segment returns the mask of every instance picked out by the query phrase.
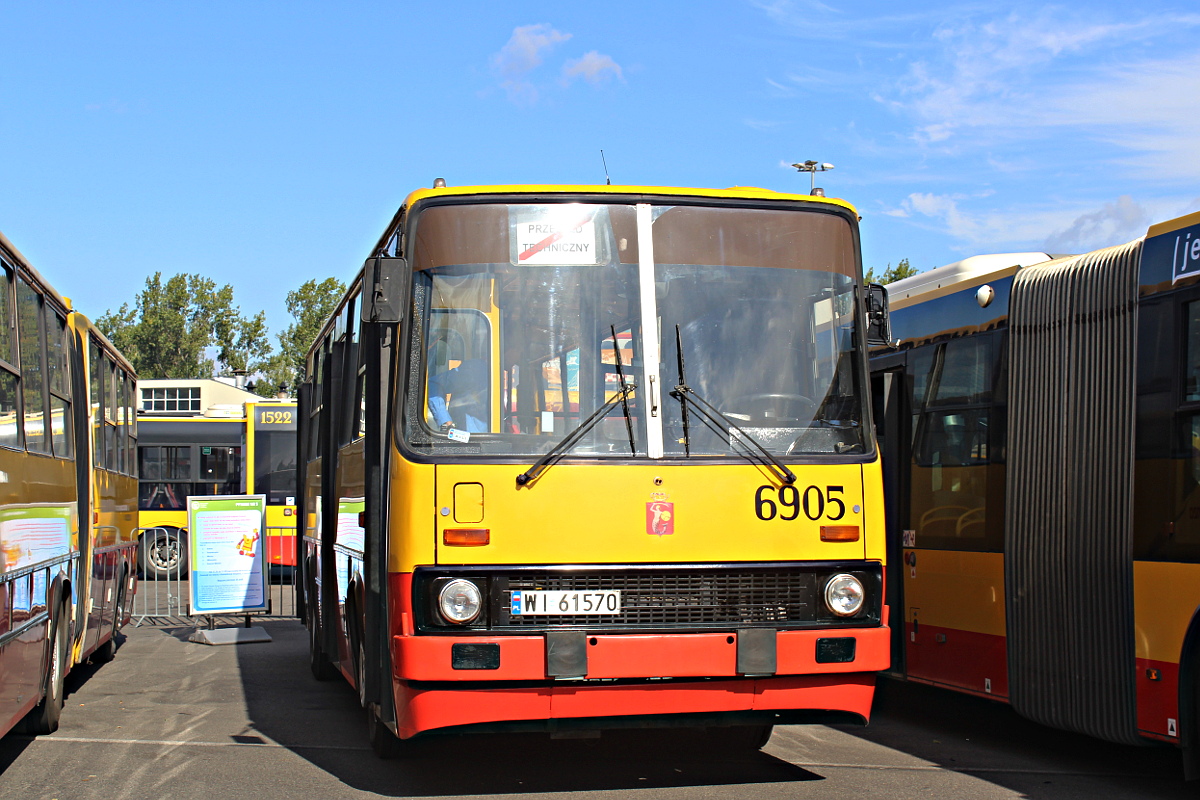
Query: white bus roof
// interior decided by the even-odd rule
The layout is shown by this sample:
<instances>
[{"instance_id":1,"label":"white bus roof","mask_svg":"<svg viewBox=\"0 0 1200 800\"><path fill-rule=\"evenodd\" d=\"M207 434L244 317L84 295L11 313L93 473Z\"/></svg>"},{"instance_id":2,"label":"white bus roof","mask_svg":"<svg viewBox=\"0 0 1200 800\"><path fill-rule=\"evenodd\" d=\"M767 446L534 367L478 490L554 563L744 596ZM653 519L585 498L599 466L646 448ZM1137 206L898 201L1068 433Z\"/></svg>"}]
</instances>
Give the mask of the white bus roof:
<instances>
[{"instance_id":1,"label":"white bus roof","mask_svg":"<svg viewBox=\"0 0 1200 800\"><path fill-rule=\"evenodd\" d=\"M887 288L890 301L912 298L997 272L1014 267L1025 267L1044 262L1056 257L1043 252L1024 252L977 255L888 284Z\"/></svg>"}]
</instances>

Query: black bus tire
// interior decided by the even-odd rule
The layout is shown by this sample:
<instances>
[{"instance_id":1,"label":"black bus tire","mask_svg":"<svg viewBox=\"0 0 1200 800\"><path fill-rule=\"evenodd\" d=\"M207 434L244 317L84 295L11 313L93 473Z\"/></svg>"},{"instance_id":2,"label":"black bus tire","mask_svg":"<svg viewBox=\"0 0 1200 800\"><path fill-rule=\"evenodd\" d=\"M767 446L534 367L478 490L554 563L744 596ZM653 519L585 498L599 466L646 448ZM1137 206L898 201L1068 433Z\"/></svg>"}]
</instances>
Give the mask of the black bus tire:
<instances>
[{"instance_id":1,"label":"black bus tire","mask_svg":"<svg viewBox=\"0 0 1200 800\"><path fill-rule=\"evenodd\" d=\"M319 681L328 681L336 677L337 671L327 657L320 643L320 639L315 604L311 601L315 595L310 594L307 606L307 623L309 638L309 660L310 670L314 678Z\"/></svg>"},{"instance_id":2,"label":"black bus tire","mask_svg":"<svg viewBox=\"0 0 1200 800\"><path fill-rule=\"evenodd\" d=\"M728 753L732 755L752 753L758 751L767 744L773 732L773 724L758 724L715 728L709 729L707 738L709 743L717 750Z\"/></svg>"},{"instance_id":3,"label":"black bus tire","mask_svg":"<svg viewBox=\"0 0 1200 800\"><path fill-rule=\"evenodd\" d=\"M365 712L367 716L367 733L372 749L380 760L389 760L402 757L408 749L405 742L398 738L379 718L376 705L372 704L366 708Z\"/></svg>"},{"instance_id":4,"label":"black bus tire","mask_svg":"<svg viewBox=\"0 0 1200 800\"><path fill-rule=\"evenodd\" d=\"M140 557L143 578L150 580L156 580L174 578L184 578L187 574L188 562L187 537L183 531L174 527L149 528L142 534L140 546L141 550Z\"/></svg>"},{"instance_id":5,"label":"black bus tire","mask_svg":"<svg viewBox=\"0 0 1200 800\"><path fill-rule=\"evenodd\" d=\"M58 614L52 621L50 638L49 671L44 695L41 701L21 722L19 728L20 732L32 735L41 735L53 733L58 729L65 696L65 678L68 670L69 646L67 631L67 610L65 606L60 606Z\"/></svg>"}]
</instances>

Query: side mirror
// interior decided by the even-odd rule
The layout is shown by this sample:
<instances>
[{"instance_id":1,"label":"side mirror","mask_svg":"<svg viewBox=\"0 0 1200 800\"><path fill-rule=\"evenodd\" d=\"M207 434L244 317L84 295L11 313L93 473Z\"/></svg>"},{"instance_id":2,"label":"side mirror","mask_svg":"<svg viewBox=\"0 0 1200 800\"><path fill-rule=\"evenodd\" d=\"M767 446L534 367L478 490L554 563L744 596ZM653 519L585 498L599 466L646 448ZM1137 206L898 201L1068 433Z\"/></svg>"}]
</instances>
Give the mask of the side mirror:
<instances>
[{"instance_id":1,"label":"side mirror","mask_svg":"<svg viewBox=\"0 0 1200 800\"><path fill-rule=\"evenodd\" d=\"M888 294L886 288L879 284L866 284L866 298L865 296L867 323L866 342L868 346L894 346L891 332Z\"/></svg>"},{"instance_id":2,"label":"side mirror","mask_svg":"<svg viewBox=\"0 0 1200 800\"><path fill-rule=\"evenodd\" d=\"M363 289L361 303L361 318L363 322L370 322L394 324L400 322L403 317L403 297L400 289L404 285L403 277L407 268L406 262L403 258L376 257L367 259L364 265L363 278Z\"/></svg>"}]
</instances>

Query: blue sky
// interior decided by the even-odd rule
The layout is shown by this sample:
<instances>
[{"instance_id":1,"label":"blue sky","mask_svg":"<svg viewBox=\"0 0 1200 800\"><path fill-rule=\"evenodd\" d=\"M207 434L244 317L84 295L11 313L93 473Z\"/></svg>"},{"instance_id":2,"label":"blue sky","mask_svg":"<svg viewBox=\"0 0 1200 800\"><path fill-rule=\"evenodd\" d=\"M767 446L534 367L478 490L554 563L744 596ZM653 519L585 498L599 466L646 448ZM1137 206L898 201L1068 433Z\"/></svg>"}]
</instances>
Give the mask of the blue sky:
<instances>
[{"instance_id":1,"label":"blue sky","mask_svg":"<svg viewBox=\"0 0 1200 800\"><path fill-rule=\"evenodd\" d=\"M265 310L274 332L289 323L283 296L307 279L352 275L408 191L444 177L451 183L603 183L602 149L614 183L715 187L746 185L806 193L810 181L788 165L810 158L836 165L818 184L855 204L863 218L864 263L879 270L904 258L923 270L978 253L1033 250L1079 252L1136 238L1152 223L1200 209L1200 8L1190 2L1044 4L755 1L561 3L557 2L30 2L0 0L0 228L76 308L93 317L133 299L151 273L197 272L233 286L243 312Z\"/></svg>"}]
</instances>

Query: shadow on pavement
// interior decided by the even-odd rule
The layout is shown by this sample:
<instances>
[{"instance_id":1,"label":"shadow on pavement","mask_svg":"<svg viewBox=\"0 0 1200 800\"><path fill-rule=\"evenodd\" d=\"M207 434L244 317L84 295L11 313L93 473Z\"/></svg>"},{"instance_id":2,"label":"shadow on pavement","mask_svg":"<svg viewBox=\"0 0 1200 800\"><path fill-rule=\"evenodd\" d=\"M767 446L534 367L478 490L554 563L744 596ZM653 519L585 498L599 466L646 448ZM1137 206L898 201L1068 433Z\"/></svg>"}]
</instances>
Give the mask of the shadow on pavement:
<instances>
[{"instance_id":1,"label":"shadow on pavement","mask_svg":"<svg viewBox=\"0 0 1200 800\"><path fill-rule=\"evenodd\" d=\"M76 666L66 675L64 682L64 713L68 712L72 696L77 693L101 670L108 666L106 663L94 663L90 661L86 661ZM0 775L37 739L18 732L11 732L0 739ZM127 639L125 633L116 633L117 654Z\"/></svg>"},{"instance_id":2,"label":"shadow on pavement","mask_svg":"<svg viewBox=\"0 0 1200 800\"><path fill-rule=\"evenodd\" d=\"M1092 775L1105 792L1097 795L1157 798L1197 797L1200 787L1183 782L1181 754L1174 747L1150 745L1143 747L1115 744L1084 735L1052 729L1021 717L1006 703L924 685L879 678L871 724L864 728L840 728L846 733L948 769L973 776L1037 799L1063 797L1061 784L1068 776L1076 787L1080 777Z\"/></svg>"},{"instance_id":3,"label":"shadow on pavement","mask_svg":"<svg viewBox=\"0 0 1200 800\"><path fill-rule=\"evenodd\" d=\"M739 756L714 750L702 735L687 731L608 731L599 739L553 739L543 734L492 734L437 736L412 741L411 751L401 760L381 761L370 749L366 735L365 714L348 684L340 679L318 683L308 671L307 632L297 620L264 623L274 643L239 647L238 660L253 731L288 748L352 788L390 796L438 796L692 787L823 780L820 776L760 751Z\"/></svg>"}]
</instances>

